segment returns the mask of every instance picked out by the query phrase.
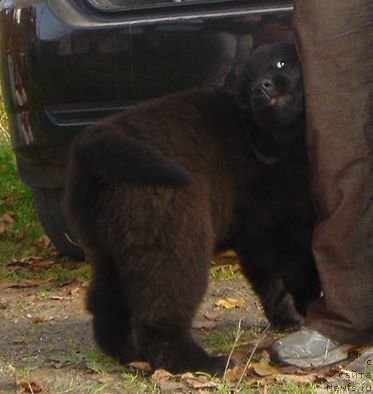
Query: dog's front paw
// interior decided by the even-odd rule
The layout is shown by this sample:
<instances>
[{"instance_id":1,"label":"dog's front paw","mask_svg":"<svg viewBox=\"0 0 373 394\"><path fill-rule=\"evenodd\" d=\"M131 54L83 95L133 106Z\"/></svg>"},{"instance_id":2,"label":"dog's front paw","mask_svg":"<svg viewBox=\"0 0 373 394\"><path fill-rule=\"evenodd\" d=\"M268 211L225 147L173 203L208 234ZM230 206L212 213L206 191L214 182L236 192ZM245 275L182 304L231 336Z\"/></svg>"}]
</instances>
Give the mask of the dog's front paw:
<instances>
[{"instance_id":1,"label":"dog's front paw","mask_svg":"<svg viewBox=\"0 0 373 394\"><path fill-rule=\"evenodd\" d=\"M263 305L266 316L274 328L281 330L287 328L298 328L302 326L303 322L303 318L298 312L294 304L292 296L287 292L284 291L279 294L264 302Z\"/></svg>"}]
</instances>

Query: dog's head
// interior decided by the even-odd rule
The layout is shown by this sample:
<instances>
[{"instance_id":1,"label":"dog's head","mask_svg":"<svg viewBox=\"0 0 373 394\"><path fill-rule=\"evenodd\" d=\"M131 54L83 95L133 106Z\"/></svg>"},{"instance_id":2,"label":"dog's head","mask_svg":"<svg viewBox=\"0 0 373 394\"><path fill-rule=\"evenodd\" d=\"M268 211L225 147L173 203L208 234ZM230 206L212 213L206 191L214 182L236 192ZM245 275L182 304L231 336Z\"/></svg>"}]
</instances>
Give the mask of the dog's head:
<instances>
[{"instance_id":1,"label":"dog's head","mask_svg":"<svg viewBox=\"0 0 373 394\"><path fill-rule=\"evenodd\" d=\"M275 125L279 127L286 127L294 123L304 111L304 103L302 79L300 64L294 44L280 42L259 47L253 51L244 67L240 76L236 84L235 94L237 102L242 110L249 113L253 117L256 122L265 126L271 125Z\"/></svg>"}]
</instances>

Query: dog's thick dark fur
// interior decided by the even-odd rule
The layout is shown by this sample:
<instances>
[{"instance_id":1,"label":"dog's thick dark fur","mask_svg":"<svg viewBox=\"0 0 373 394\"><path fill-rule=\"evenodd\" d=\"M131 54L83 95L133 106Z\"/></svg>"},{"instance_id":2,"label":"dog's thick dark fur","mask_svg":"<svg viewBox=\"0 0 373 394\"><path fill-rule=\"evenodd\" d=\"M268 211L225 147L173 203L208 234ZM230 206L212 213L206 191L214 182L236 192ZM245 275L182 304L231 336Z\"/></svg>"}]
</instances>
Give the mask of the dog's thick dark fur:
<instances>
[{"instance_id":1,"label":"dog's thick dark fur","mask_svg":"<svg viewBox=\"0 0 373 394\"><path fill-rule=\"evenodd\" d=\"M95 338L104 351L124 362L141 359L148 361L153 368L163 367L173 372L196 370L218 373L225 369L225 358L211 356L195 343L190 334L191 322L207 286L210 259L216 249L233 248L239 255L243 270L261 299L268 319L277 327L298 323L310 300L318 296L320 290L310 248L313 219L312 205L309 196L304 129L303 98L300 69L294 47L289 44L279 43L256 50L245 67L234 94L216 90L198 90L164 97L99 122L81 133L73 142L66 178L66 208L69 219L81 242L90 252L94 270L88 297L88 309L92 312Z\"/></svg>"}]
</instances>

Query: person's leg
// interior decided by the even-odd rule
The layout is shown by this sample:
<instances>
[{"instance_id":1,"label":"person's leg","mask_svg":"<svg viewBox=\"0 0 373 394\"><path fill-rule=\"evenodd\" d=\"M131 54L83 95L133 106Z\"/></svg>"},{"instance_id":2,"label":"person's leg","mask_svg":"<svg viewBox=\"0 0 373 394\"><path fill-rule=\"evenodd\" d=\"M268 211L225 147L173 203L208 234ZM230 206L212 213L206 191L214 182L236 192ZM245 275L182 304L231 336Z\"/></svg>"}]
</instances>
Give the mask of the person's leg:
<instances>
[{"instance_id":1,"label":"person's leg","mask_svg":"<svg viewBox=\"0 0 373 394\"><path fill-rule=\"evenodd\" d=\"M294 23L304 76L308 141L312 187L317 211L318 221L314 232L313 249L323 288L323 297L311 305L305 321L306 330L294 334L274 345L274 358L281 361L287 361L292 358L312 358L318 350L330 345L330 350L338 349L338 343L373 344L373 114L372 96L373 92L373 4L371 0L295 0ZM321 357L321 364L338 360L329 359ZM319 345L312 348L312 340Z\"/></svg>"}]
</instances>

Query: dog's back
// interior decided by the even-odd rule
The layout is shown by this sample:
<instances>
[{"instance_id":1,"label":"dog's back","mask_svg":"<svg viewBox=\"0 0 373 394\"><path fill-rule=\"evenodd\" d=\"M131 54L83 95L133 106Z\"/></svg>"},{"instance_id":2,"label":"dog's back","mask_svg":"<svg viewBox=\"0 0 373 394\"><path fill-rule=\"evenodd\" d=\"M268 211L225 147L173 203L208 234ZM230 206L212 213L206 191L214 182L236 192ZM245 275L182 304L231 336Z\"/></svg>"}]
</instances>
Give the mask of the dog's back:
<instances>
[{"instance_id":1,"label":"dog's back","mask_svg":"<svg viewBox=\"0 0 373 394\"><path fill-rule=\"evenodd\" d=\"M127 113L116 115L92 126L81 133L72 144L69 164L67 172L66 199L68 217L81 236L86 232L87 238L82 241L95 245L101 241L106 244L109 237L100 233L112 230L118 220L122 223L115 231L120 233L135 232L141 218L150 217L153 212L157 219L150 223L147 233L159 225L163 215L196 217L208 216L219 238L226 229L219 228L224 222L224 227L237 199L237 193L245 181L241 173L246 161L250 159L248 150L244 148L245 140L237 111L230 97L220 92L206 90L172 95L143 105ZM106 223L103 230L96 229L99 224ZM135 216L137 225L128 225Z\"/></svg>"}]
</instances>

